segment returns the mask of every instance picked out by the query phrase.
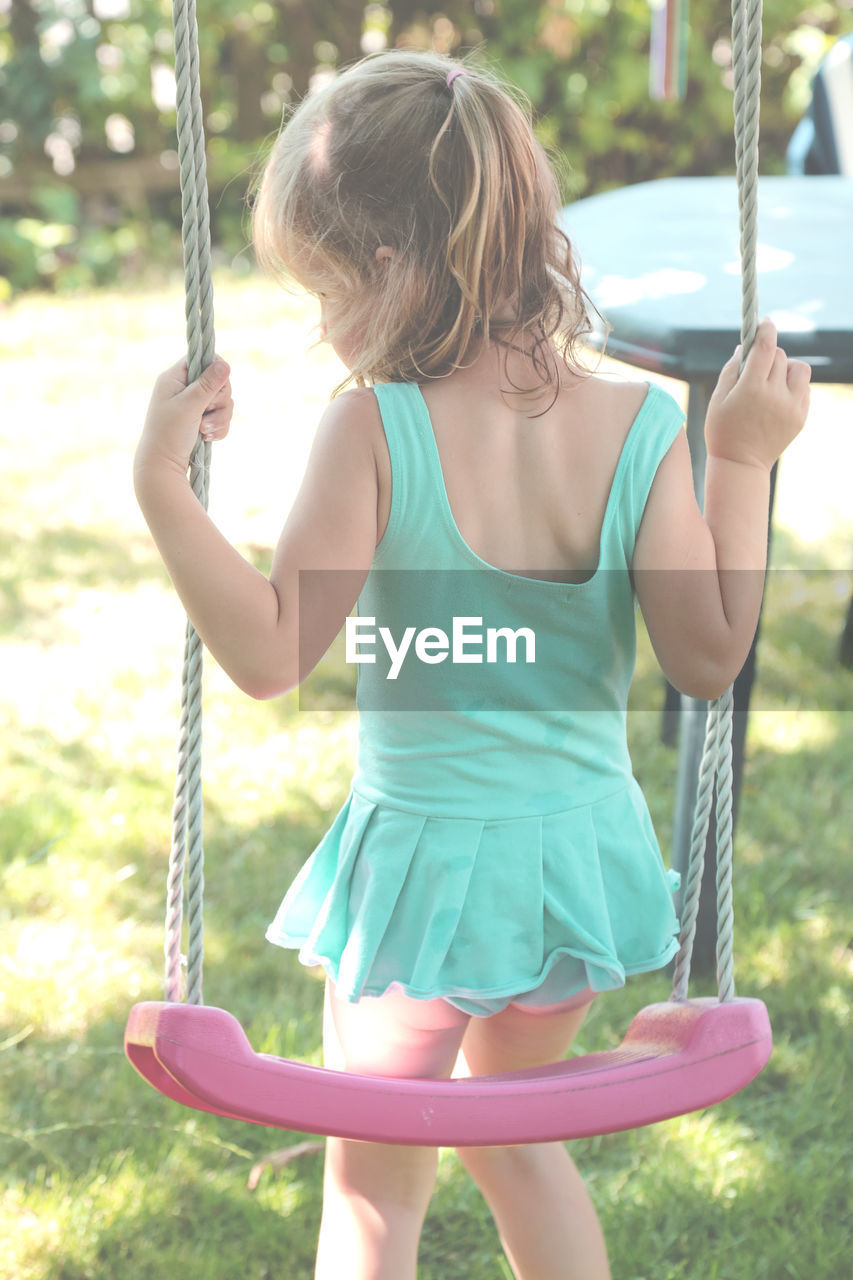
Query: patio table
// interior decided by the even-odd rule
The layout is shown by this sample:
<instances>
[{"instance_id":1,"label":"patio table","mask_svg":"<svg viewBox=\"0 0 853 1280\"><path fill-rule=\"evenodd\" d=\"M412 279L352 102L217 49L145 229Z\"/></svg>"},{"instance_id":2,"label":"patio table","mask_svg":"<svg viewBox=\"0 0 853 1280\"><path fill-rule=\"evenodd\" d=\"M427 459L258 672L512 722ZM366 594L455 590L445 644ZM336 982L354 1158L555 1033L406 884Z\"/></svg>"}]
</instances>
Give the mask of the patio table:
<instances>
[{"instance_id":1,"label":"patio table","mask_svg":"<svg viewBox=\"0 0 853 1280\"><path fill-rule=\"evenodd\" d=\"M575 202L563 210L562 223L581 261L583 286L612 328L606 343L607 354L632 366L688 382L687 428L697 499L702 506L705 468L704 418L719 371L740 339L741 297L737 195L734 177L669 178L627 187ZM853 179L832 175L763 177L758 181L758 313L772 317L787 355L809 362L814 382L853 383ZM665 729L673 731L673 710L680 705L679 756L673 838L673 866L685 873L708 704L668 691ZM734 688L734 766L733 815L735 819L743 767L745 735L759 634ZM709 967L714 950L713 815L694 957L696 967ZM774 467L771 488L771 533L776 471Z\"/></svg>"}]
</instances>

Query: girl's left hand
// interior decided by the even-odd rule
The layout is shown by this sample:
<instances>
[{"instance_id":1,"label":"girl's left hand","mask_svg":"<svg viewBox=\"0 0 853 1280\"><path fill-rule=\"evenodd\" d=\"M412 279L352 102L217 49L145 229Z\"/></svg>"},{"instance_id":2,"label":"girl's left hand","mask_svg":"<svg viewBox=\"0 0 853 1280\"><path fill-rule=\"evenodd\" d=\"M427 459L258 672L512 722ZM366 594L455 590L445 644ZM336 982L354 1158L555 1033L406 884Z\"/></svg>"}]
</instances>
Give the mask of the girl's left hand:
<instances>
[{"instance_id":1,"label":"girl's left hand","mask_svg":"<svg viewBox=\"0 0 853 1280\"><path fill-rule=\"evenodd\" d=\"M192 384L187 383L188 370L186 359L181 360L161 374L154 387L137 453L137 464L163 462L186 473L199 433L206 440L220 440L227 436L234 408L230 379L230 366L218 357Z\"/></svg>"}]
</instances>

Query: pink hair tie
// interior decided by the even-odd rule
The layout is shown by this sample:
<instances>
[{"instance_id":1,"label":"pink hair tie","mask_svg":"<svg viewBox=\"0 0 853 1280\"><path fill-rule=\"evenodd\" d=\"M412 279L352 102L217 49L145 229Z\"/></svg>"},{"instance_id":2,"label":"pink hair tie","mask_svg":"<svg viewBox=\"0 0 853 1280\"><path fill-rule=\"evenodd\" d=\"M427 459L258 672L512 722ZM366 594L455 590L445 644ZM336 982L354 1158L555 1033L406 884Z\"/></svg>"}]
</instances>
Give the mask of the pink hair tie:
<instances>
[{"instance_id":1,"label":"pink hair tie","mask_svg":"<svg viewBox=\"0 0 853 1280\"><path fill-rule=\"evenodd\" d=\"M465 68L455 68L449 72L446 78L446 84L449 89L451 87L453 82L456 78L465 74Z\"/></svg>"}]
</instances>

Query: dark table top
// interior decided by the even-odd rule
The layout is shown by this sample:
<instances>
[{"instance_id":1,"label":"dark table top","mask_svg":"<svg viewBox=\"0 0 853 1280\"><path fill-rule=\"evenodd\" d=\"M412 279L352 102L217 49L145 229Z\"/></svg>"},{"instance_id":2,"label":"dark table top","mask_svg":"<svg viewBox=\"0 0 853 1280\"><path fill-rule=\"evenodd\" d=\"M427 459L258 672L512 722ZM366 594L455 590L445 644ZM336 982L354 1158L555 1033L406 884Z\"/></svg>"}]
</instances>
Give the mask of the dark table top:
<instances>
[{"instance_id":1,"label":"dark table top","mask_svg":"<svg viewBox=\"0 0 853 1280\"><path fill-rule=\"evenodd\" d=\"M737 197L734 177L668 179L626 187L576 202L563 210L562 222L581 261L583 285L612 327L606 353L631 365L685 380L716 376L740 339L741 293ZM835 176L781 177L760 178L758 202L758 312L775 320L786 353L811 363L815 382L853 383L853 179Z\"/></svg>"}]
</instances>

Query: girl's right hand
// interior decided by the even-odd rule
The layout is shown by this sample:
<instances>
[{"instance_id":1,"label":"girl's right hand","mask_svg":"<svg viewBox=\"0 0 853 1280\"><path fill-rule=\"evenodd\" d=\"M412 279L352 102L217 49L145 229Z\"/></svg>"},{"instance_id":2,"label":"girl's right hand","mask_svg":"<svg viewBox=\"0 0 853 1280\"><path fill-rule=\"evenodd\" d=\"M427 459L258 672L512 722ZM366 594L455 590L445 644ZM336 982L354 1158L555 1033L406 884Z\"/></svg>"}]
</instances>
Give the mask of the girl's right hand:
<instances>
[{"instance_id":1,"label":"girl's right hand","mask_svg":"<svg viewBox=\"0 0 853 1280\"><path fill-rule=\"evenodd\" d=\"M737 350L723 369L709 404L705 426L706 447L708 455L770 470L785 449L803 428L808 414L811 370L805 362L788 359L784 351L777 347L777 330L771 320L763 320L758 328L753 345L740 373L741 349Z\"/></svg>"}]
</instances>

